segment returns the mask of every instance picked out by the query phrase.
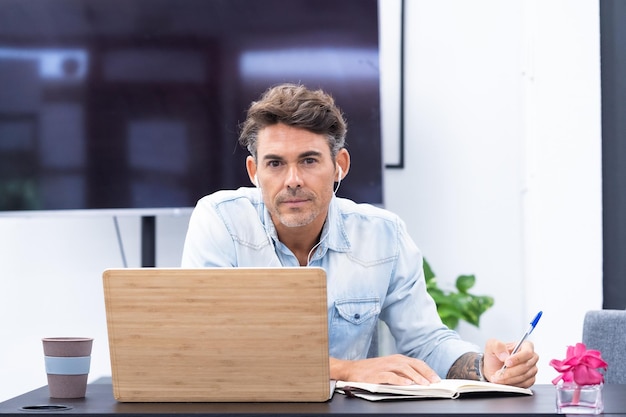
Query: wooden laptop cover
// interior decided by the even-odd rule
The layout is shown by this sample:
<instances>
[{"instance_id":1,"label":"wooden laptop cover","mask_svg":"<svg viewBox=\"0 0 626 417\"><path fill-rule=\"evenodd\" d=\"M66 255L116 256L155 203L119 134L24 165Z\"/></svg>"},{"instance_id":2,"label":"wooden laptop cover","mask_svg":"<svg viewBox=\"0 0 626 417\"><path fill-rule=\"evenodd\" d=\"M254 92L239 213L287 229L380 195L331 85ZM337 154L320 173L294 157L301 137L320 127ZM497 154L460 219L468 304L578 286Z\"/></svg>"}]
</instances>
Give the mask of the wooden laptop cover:
<instances>
[{"instance_id":1,"label":"wooden laptop cover","mask_svg":"<svg viewBox=\"0 0 626 417\"><path fill-rule=\"evenodd\" d=\"M224 268L190 269L144 268L140 269L109 269L103 272L103 278L114 396L120 402L303 402L328 400L331 395L329 378L326 276L322 268Z\"/></svg>"}]
</instances>

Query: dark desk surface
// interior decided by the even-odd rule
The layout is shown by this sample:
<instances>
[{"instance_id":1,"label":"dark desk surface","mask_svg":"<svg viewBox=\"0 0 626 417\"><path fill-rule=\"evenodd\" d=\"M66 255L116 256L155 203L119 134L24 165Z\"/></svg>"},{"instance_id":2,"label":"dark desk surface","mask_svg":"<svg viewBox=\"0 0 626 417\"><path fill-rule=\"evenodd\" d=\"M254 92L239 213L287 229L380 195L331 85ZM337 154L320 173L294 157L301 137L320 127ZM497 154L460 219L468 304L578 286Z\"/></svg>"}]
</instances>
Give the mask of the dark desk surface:
<instances>
[{"instance_id":1,"label":"dark desk surface","mask_svg":"<svg viewBox=\"0 0 626 417\"><path fill-rule=\"evenodd\" d=\"M555 388L551 385L537 385L532 388L534 395L518 397L465 398L453 400L414 400L382 402L371 402L360 399L351 399L336 393L331 401L324 403L119 403L112 397L112 388L110 383L95 383L88 386L86 398L65 400L48 398L48 387L43 387L4 402L0 404L0 416L65 416L78 415L91 417L102 416L161 416L191 417L224 415L249 416L266 416L270 415L285 416L368 416L372 415L399 416L423 415L454 416L488 415L493 416L520 415L547 416L556 415L555 404ZM605 407L604 415L626 416L626 385L606 385L603 390ZM72 408L65 411L21 411L21 407L48 404L61 404Z\"/></svg>"}]
</instances>

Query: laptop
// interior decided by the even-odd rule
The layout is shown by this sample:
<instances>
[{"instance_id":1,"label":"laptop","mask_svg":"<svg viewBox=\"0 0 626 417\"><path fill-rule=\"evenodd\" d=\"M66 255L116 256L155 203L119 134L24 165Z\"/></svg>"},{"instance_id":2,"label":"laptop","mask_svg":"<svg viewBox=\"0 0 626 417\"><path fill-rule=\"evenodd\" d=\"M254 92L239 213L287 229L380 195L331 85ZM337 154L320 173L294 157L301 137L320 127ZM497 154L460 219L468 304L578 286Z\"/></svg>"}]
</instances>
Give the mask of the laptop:
<instances>
[{"instance_id":1,"label":"laptop","mask_svg":"<svg viewBox=\"0 0 626 417\"><path fill-rule=\"evenodd\" d=\"M108 269L103 272L103 281L114 396L119 402L323 402L331 398L334 388L329 378L329 366L326 276L324 269L313 267L288 268L211 268L197 269L163 268Z\"/></svg>"}]
</instances>

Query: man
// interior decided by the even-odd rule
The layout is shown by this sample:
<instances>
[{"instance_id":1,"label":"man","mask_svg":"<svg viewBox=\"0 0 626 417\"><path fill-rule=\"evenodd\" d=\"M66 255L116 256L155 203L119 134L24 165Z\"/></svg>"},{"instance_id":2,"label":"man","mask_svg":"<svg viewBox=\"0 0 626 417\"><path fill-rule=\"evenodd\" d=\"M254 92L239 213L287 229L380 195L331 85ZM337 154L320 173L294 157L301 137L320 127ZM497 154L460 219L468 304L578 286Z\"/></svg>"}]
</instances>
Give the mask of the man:
<instances>
[{"instance_id":1,"label":"man","mask_svg":"<svg viewBox=\"0 0 626 417\"><path fill-rule=\"evenodd\" d=\"M421 253L407 233L404 223L395 215L386 210L336 197L334 192L350 169L350 155L345 148L346 122L332 98L322 91L312 91L300 85L284 84L270 89L250 107L238 141L251 152L245 163L249 177L256 187L217 192L200 200L191 217L183 254L182 267L235 267L320 266L327 272L330 367L331 379L396 384L428 384L443 378L486 379L493 382L528 387L534 384L538 358L531 343L527 341L515 355L509 355L514 346L492 339L488 341L482 354L477 346L461 340L457 333L443 326L433 300L426 292ZM386 322L394 337L400 354L376 358L366 358L378 318ZM499 371L506 364L506 371Z\"/></svg>"}]
</instances>

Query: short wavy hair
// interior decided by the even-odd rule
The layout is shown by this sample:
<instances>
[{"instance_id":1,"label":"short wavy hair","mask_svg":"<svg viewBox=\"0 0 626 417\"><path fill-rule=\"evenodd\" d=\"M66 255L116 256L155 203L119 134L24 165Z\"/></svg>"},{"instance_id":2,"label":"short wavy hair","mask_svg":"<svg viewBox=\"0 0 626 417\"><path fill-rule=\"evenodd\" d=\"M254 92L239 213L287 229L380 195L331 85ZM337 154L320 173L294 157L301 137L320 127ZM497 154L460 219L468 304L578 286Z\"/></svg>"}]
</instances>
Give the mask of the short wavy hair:
<instances>
[{"instance_id":1,"label":"short wavy hair","mask_svg":"<svg viewBox=\"0 0 626 417\"><path fill-rule=\"evenodd\" d=\"M282 84L270 88L264 92L258 101L252 102L248 110L246 120L241 124L239 143L248 150L255 160L257 159L257 144L259 131L268 126L280 123L293 127L305 129L311 132L325 135L330 148L331 156L334 160L339 150L345 147L345 138L347 131L347 123L340 109L336 106L333 97L321 90L309 90L304 85L288 84Z\"/></svg>"}]
</instances>

